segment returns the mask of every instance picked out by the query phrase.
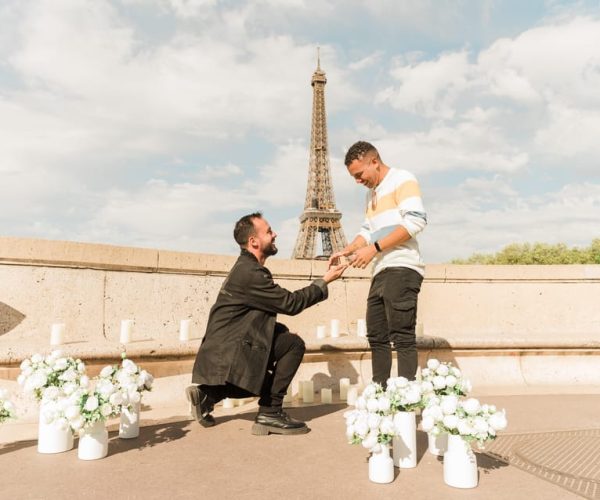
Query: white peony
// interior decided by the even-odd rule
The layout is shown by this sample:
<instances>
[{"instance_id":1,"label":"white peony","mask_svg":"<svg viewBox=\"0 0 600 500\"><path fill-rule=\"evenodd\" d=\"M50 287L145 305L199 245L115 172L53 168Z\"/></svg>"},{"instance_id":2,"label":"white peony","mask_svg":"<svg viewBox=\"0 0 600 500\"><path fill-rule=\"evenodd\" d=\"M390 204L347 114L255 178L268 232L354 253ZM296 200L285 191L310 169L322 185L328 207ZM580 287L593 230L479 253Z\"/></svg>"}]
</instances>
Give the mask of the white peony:
<instances>
[{"instance_id":1,"label":"white peony","mask_svg":"<svg viewBox=\"0 0 600 500\"><path fill-rule=\"evenodd\" d=\"M379 426L381 422L382 418L379 414L375 413L370 413L368 416L367 421L369 428L373 430L374 429L378 429Z\"/></svg>"},{"instance_id":2,"label":"white peony","mask_svg":"<svg viewBox=\"0 0 600 500\"><path fill-rule=\"evenodd\" d=\"M31 368L31 361L30 359L26 359L21 362L20 367L21 370L24 370L28 368Z\"/></svg>"},{"instance_id":3,"label":"white peony","mask_svg":"<svg viewBox=\"0 0 600 500\"><path fill-rule=\"evenodd\" d=\"M435 422L432 416L423 416L421 423L422 428L424 432L430 432L434 427L435 426Z\"/></svg>"},{"instance_id":4,"label":"white peony","mask_svg":"<svg viewBox=\"0 0 600 500\"><path fill-rule=\"evenodd\" d=\"M53 369L57 371L61 371L66 369L68 367L68 363L66 358L59 358L54 362Z\"/></svg>"},{"instance_id":5,"label":"white peony","mask_svg":"<svg viewBox=\"0 0 600 500\"><path fill-rule=\"evenodd\" d=\"M93 411L97 409L99 404L98 398L95 396L90 396L87 400L84 406L85 410L89 411Z\"/></svg>"},{"instance_id":6,"label":"white peony","mask_svg":"<svg viewBox=\"0 0 600 500\"><path fill-rule=\"evenodd\" d=\"M473 422L473 426L475 430L479 433L487 433L489 428L488 422L487 422L485 418L481 417L476 417Z\"/></svg>"},{"instance_id":7,"label":"white peony","mask_svg":"<svg viewBox=\"0 0 600 500\"><path fill-rule=\"evenodd\" d=\"M371 398L371 397L375 396L376 392L377 392L377 388L375 384L370 384L364 389L363 394L363 396L367 399Z\"/></svg>"},{"instance_id":8,"label":"white peony","mask_svg":"<svg viewBox=\"0 0 600 500\"><path fill-rule=\"evenodd\" d=\"M369 431L369 427L366 418L361 418L355 422L355 431L357 435L364 438L368 433Z\"/></svg>"},{"instance_id":9,"label":"white peony","mask_svg":"<svg viewBox=\"0 0 600 500\"><path fill-rule=\"evenodd\" d=\"M432 378L433 387L438 390L444 389L446 386L446 378L440 375L438 375Z\"/></svg>"},{"instance_id":10,"label":"white peony","mask_svg":"<svg viewBox=\"0 0 600 500\"><path fill-rule=\"evenodd\" d=\"M443 376L447 376L449 372L449 369L447 365L441 364L440 365L436 371L437 374Z\"/></svg>"},{"instance_id":11,"label":"white peony","mask_svg":"<svg viewBox=\"0 0 600 500\"><path fill-rule=\"evenodd\" d=\"M421 383L421 388L422 392L426 394L427 393L433 392L434 388L433 384L429 381L425 381Z\"/></svg>"},{"instance_id":12,"label":"white peony","mask_svg":"<svg viewBox=\"0 0 600 500\"><path fill-rule=\"evenodd\" d=\"M467 419L458 419L456 426L458 430L459 434L466 436L475 433L472 431L474 431Z\"/></svg>"},{"instance_id":13,"label":"white peony","mask_svg":"<svg viewBox=\"0 0 600 500\"><path fill-rule=\"evenodd\" d=\"M124 400L123 395L119 392L114 392L116 393L111 394L109 398L110 403L113 405L117 406L122 404Z\"/></svg>"},{"instance_id":14,"label":"white peony","mask_svg":"<svg viewBox=\"0 0 600 500\"><path fill-rule=\"evenodd\" d=\"M367 404L366 400L364 396L360 396L356 399L355 406L356 408L360 410L365 410L366 408L366 404Z\"/></svg>"},{"instance_id":15,"label":"white peony","mask_svg":"<svg viewBox=\"0 0 600 500\"><path fill-rule=\"evenodd\" d=\"M452 367L450 370L451 374L457 378L461 378L462 375L461 370L455 367Z\"/></svg>"},{"instance_id":16,"label":"white peony","mask_svg":"<svg viewBox=\"0 0 600 500\"><path fill-rule=\"evenodd\" d=\"M427 362L427 368L434 371L440 366L440 362L436 359L429 359Z\"/></svg>"},{"instance_id":17,"label":"white peony","mask_svg":"<svg viewBox=\"0 0 600 500\"><path fill-rule=\"evenodd\" d=\"M502 430L507 427L507 421L506 416L504 411L498 411L490 416L488 420L489 426L495 431Z\"/></svg>"},{"instance_id":18,"label":"white peony","mask_svg":"<svg viewBox=\"0 0 600 500\"><path fill-rule=\"evenodd\" d=\"M376 398L369 398L367 401L367 410L370 412L375 412L378 410L379 406L378 402Z\"/></svg>"},{"instance_id":19,"label":"white peony","mask_svg":"<svg viewBox=\"0 0 600 500\"><path fill-rule=\"evenodd\" d=\"M82 388L88 388L90 383L90 380L88 376L84 375L80 377L79 384Z\"/></svg>"},{"instance_id":20,"label":"white peony","mask_svg":"<svg viewBox=\"0 0 600 500\"><path fill-rule=\"evenodd\" d=\"M390 416L384 416L380 424L380 432L384 434L392 435L394 432L394 427L393 418Z\"/></svg>"},{"instance_id":21,"label":"white peony","mask_svg":"<svg viewBox=\"0 0 600 500\"><path fill-rule=\"evenodd\" d=\"M368 448L366 449L371 449L377 445L378 443L378 439L377 432L372 431L363 439L362 443L363 447Z\"/></svg>"},{"instance_id":22,"label":"white peony","mask_svg":"<svg viewBox=\"0 0 600 500\"><path fill-rule=\"evenodd\" d=\"M451 430L456 429L458 422L459 418L455 415L451 414L453 415L445 415L443 419L443 424L446 428Z\"/></svg>"},{"instance_id":23,"label":"white peony","mask_svg":"<svg viewBox=\"0 0 600 500\"><path fill-rule=\"evenodd\" d=\"M380 397L378 400L378 410L382 412L386 412L390 410L390 403L391 405L389 398L385 397Z\"/></svg>"},{"instance_id":24,"label":"white peony","mask_svg":"<svg viewBox=\"0 0 600 500\"><path fill-rule=\"evenodd\" d=\"M110 416L113 412L113 407L108 403L106 403L102 405L101 410L102 415L106 417Z\"/></svg>"},{"instance_id":25,"label":"white peony","mask_svg":"<svg viewBox=\"0 0 600 500\"><path fill-rule=\"evenodd\" d=\"M138 368L137 366L132 360L128 359L124 359L122 363L122 368L126 373L130 374L134 374L138 372Z\"/></svg>"},{"instance_id":26,"label":"white peony","mask_svg":"<svg viewBox=\"0 0 600 500\"><path fill-rule=\"evenodd\" d=\"M59 376L59 379L65 381L71 382L76 380L77 379L77 375L76 371L72 368L70 368L67 370Z\"/></svg>"},{"instance_id":27,"label":"white peony","mask_svg":"<svg viewBox=\"0 0 600 500\"><path fill-rule=\"evenodd\" d=\"M453 387L457 384L457 378L453 375L448 375L447 377L446 375L445 381L446 387L452 388Z\"/></svg>"},{"instance_id":28,"label":"white peony","mask_svg":"<svg viewBox=\"0 0 600 500\"><path fill-rule=\"evenodd\" d=\"M465 411L468 415L475 415L479 412L480 408L480 404L478 400L474 398L469 398L461 403L462 406Z\"/></svg>"},{"instance_id":29,"label":"white peony","mask_svg":"<svg viewBox=\"0 0 600 500\"><path fill-rule=\"evenodd\" d=\"M442 412L446 415L450 415L455 413L457 408L458 402L458 398L454 395L447 395L442 398L440 405Z\"/></svg>"},{"instance_id":30,"label":"white peony","mask_svg":"<svg viewBox=\"0 0 600 500\"><path fill-rule=\"evenodd\" d=\"M50 386L50 387L45 388L43 392L42 397L44 400L54 400L58 398L60 394L60 390L59 388L54 386Z\"/></svg>"},{"instance_id":31,"label":"white peony","mask_svg":"<svg viewBox=\"0 0 600 500\"><path fill-rule=\"evenodd\" d=\"M113 372L113 367L109 365L103 368L100 373L100 377L105 378L107 378L111 376Z\"/></svg>"}]
</instances>

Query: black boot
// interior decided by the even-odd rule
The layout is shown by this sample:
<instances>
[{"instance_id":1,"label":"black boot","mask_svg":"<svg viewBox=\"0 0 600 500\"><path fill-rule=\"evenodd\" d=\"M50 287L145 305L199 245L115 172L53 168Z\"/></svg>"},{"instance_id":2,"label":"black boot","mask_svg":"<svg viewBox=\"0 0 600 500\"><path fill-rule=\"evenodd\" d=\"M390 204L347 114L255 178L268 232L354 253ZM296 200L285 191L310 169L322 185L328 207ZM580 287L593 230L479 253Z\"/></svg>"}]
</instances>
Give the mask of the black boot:
<instances>
[{"instance_id":1,"label":"black boot","mask_svg":"<svg viewBox=\"0 0 600 500\"><path fill-rule=\"evenodd\" d=\"M186 388L186 396L192 405L192 415L196 421L204 427L212 427L216 424L214 417L210 414L213 410L214 406L210 401L207 395L201 390L199 386L193 385Z\"/></svg>"}]
</instances>

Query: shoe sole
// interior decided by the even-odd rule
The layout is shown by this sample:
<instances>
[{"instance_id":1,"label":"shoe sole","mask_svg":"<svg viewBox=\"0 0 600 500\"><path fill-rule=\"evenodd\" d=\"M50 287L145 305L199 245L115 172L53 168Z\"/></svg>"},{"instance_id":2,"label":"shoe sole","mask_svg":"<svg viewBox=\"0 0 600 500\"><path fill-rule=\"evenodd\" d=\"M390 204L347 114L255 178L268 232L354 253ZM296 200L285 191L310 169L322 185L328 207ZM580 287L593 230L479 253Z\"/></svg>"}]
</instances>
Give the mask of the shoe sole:
<instances>
[{"instance_id":1,"label":"shoe sole","mask_svg":"<svg viewBox=\"0 0 600 500\"><path fill-rule=\"evenodd\" d=\"M265 436L270 434L291 435L297 435L304 434L309 432L309 428L306 426L298 428L289 428L287 429L274 427L256 423L254 423L251 431L252 435Z\"/></svg>"}]
</instances>

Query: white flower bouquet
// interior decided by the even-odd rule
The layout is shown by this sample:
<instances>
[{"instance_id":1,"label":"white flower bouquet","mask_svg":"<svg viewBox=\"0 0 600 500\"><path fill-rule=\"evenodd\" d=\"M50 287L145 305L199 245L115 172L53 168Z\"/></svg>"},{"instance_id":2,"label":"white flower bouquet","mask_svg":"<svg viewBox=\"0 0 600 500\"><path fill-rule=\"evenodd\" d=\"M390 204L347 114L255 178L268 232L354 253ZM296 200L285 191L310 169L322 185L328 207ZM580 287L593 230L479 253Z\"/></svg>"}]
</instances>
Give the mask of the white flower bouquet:
<instances>
[{"instance_id":1,"label":"white flower bouquet","mask_svg":"<svg viewBox=\"0 0 600 500\"><path fill-rule=\"evenodd\" d=\"M24 359L20 366L21 372L17 380L25 392L33 395L38 401L57 400L60 396L72 394L81 384L85 385L90 381L85 374L85 365L81 360L68 357L63 357L61 351L56 350L46 357L36 353L30 358ZM49 388L49 394L45 395Z\"/></svg>"},{"instance_id":2,"label":"white flower bouquet","mask_svg":"<svg viewBox=\"0 0 600 500\"><path fill-rule=\"evenodd\" d=\"M8 390L0 388L0 424L11 418L16 418L15 409L14 405L10 399Z\"/></svg>"},{"instance_id":3,"label":"white flower bouquet","mask_svg":"<svg viewBox=\"0 0 600 500\"><path fill-rule=\"evenodd\" d=\"M385 392L390 402L392 414L400 411L411 412L424 406L424 394L422 390L422 383L415 381L409 381L403 377L393 377L387 380L387 387Z\"/></svg>"},{"instance_id":4,"label":"white flower bouquet","mask_svg":"<svg viewBox=\"0 0 600 500\"><path fill-rule=\"evenodd\" d=\"M459 435L468 443L476 441L479 448L483 448L486 441L495 439L498 431L505 429L507 425L505 410L499 410L493 405L482 404L475 398L460 400L454 395L447 395L437 399L431 399L429 404L423 412L422 427L424 431L436 434L443 432L453 435Z\"/></svg>"},{"instance_id":5,"label":"white flower bouquet","mask_svg":"<svg viewBox=\"0 0 600 500\"><path fill-rule=\"evenodd\" d=\"M142 369L134 362L126 357L123 352L121 365L107 365L100 371L99 380L113 385L116 389L115 395L113 399L115 403L128 408L132 405L141 401L142 392L151 390L154 378L150 373Z\"/></svg>"},{"instance_id":6,"label":"white flower bouquet","mask_svg":"<svg viewBox=\"0 0 600 500\"><path fill-rule=\"evenodd\" d=\"M121 411L121 405L120 394L117 388L110 381L106 380L98 379L94 388L81 388L67 398L60 401L64 409L64 414L71 428L75 432L81 432L85 427L89 427L95 423L118 415Z\"/></svg>"},{"instance_id":7,"label":"white flower bouquet","mask_svg":"<svg viewBox=\"0 0 600 500\"><path fill-rule=\"evenodd\" d=\"M461 371L448 362L441 362L436 359L429 359L427 362L427 367L421 370L421 381L423 394L440 396L454 394L458 396L465 396L471 391L472 387L470 382L462 377Z\"/></svg>"},{"instance_id":8,"label":"white flower bouquet","mask_svg":"<svg viewBox=\"0 0 600 500\"><path fill-rule=\"evenodd\" d=\"M344 415L346 422L346 435L350 444L360 444L374 453L378 453L381 449L381 444L386 445L390 443L395 433L392 410L389 397L380 384L371 383L364 390L362 395L357 398L355 410L347 411Z\"/></svg>"}]
</instances>

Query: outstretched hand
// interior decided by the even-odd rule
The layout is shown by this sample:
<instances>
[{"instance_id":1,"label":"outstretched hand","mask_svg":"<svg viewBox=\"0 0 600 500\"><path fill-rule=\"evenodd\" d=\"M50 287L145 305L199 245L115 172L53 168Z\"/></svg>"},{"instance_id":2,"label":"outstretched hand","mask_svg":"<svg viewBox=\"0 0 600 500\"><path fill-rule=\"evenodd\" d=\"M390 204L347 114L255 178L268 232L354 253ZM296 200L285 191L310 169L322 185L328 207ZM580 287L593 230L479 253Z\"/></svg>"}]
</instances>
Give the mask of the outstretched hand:
<instances>
[{"instance_id":1,"label":"outstretched hand","mask_svg":"<svg viewBox=\"0 0 600 500\"><path fill-rule=\"evenodd\" d=\"M327 283L329 283L339 278L343 273L348 266L348 264L339 264L337 265L330 265L327 271L323 276L323 280Z\"/></svg>"}]
</instances>

